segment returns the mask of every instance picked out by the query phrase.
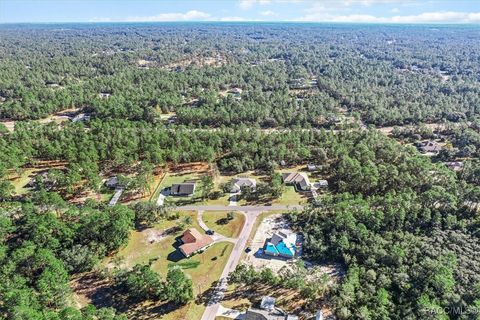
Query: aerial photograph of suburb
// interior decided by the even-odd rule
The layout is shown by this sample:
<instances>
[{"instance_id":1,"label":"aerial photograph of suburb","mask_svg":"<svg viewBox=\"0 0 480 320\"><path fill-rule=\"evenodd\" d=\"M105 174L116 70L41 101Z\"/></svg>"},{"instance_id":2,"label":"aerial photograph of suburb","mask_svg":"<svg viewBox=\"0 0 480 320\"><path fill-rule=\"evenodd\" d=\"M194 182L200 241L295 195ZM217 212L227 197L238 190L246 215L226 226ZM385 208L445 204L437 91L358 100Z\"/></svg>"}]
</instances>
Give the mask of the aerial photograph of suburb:
<instances>
[{"instance_id":1,"label":"aerial photograph of suburb","mask_svg":"<svg viewBox=\"0 0 480 320\"><path fill-rule=\"evenodd\" d=\"M0 0L0 320L476 320L480 320L480 0Z\"/></svg>"}]
</instances>

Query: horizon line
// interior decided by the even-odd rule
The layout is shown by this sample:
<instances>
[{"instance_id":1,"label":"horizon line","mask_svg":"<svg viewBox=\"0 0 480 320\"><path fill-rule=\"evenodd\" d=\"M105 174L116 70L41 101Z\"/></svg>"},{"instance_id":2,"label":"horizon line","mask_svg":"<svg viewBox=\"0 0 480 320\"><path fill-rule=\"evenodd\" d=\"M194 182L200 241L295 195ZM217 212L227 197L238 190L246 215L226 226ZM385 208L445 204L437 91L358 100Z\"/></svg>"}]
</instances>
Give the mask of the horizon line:
<instances>
[{"instance_id":1,"label":"horizon line","mask_svg":"<svg viewBox=\"0 0 480 320\"><path fill-rule=\"evenodd\" d=\"M135 24L158 23L182 23L186 24L191 23L216 23L223 24L232 23L236 24L249 23L265 24L270 23L279 23L302 24L346 24L369 25L446 25L463 25L480 26L480 22L387 22L381 22L341 21L311 21L289 20L274 20L270 21L266 20L244 20L240 21L234 20L228 20L224 21L216 20L187 20L156 21L151 21L72 21L30 22L0 22L0 25L18 25L22 24L27 25L67 24Z\"/></svg>"}]
</instances>

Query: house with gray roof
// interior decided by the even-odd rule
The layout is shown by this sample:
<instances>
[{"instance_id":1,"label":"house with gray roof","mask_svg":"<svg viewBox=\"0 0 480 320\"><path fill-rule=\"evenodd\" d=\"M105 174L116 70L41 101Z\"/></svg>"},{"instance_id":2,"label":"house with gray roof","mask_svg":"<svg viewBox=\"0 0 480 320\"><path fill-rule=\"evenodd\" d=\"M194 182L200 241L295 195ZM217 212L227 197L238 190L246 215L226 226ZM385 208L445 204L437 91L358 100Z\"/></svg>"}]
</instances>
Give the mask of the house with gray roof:
<instances>
[{"instance_id":1,"label":"house with gray roof","mask_svg":"<svg viewBox=\"0 0 480 320\"><path fill-rule=\"evenodd\" d=\"M300 172L300 173L296 172L298 173L284 173L282 174L282 178L285 184L294 186L297 192L309 191L311 187L311 184L308 177L305 173Z\"/></svg>"},{"instance_id":2,"label":"house with gray roof","mask_svg":"<svg viewBox=\"0 0 480 320\"><path fill-rule=\"evenodd\" d=\"M193 195L196 188L196 183L194 182L185 182L183 183L173 184L171 188L170 194L174 196L189 196Z\"/></svg>"},{"instance_id":3,"label":"house with gray roof","mask_svg":"<svg viewBox=\"0 0 480 320\"><path fill-rule=\"evenodd\" d=\"M232 185L230 189L231 194L232 193L236 193L240 192L242 188L246 187L250 187L253 190L257 189L256 188L256 180L251 178L243 177L239 177L232 180Z\"/></svg>"}]
</instances>

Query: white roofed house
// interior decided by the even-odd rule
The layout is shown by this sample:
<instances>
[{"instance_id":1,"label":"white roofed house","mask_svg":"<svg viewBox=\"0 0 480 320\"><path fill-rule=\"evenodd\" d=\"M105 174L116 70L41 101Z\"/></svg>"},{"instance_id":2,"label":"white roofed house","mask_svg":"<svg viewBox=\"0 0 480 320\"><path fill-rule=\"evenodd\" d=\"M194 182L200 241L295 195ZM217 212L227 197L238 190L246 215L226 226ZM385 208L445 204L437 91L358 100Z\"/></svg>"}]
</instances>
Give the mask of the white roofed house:
<instances>
[{"instance_id":1,"label":"white roofed house","mask_svg":"<svg viewBox=\"0 0 480 320\"><path fill-rule=\"evenodd\" d=\"M251 178L241 177L239 177L232 180L232 184L230 190L231 193L236 193L241 192L241 188L250 187L254 192L256 189L256 180Z\"/></svg>"},{"instance_id":2,"label":"white roofed house","mask_svg":"<svg viewBox=\"0 0 480 320\"><path fill-rule=\"evenodd\" d=\"M297 192L301 192L308 191L311 189L311 184L308 177L305 173L301 173L296 172L298 173L284 173L282 174L282 178L285 184L294 186Z\"/></svg>"}]
</instances>

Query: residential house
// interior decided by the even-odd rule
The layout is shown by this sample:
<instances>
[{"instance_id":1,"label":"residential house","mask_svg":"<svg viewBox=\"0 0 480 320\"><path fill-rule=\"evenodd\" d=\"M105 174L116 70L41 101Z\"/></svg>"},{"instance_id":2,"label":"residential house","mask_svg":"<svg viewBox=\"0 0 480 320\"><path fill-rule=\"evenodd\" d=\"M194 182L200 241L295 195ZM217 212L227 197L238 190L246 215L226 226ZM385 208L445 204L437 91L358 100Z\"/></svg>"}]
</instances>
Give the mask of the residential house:
<instances>
[{"instance_id":1,"label":"residential house","mask_svg":"<svg viewBox=\"0 0 480 320\"><path fill-rule=\"evenodd\" d=\"M245 315L244 320L286 320L285 316L282 312L276 311L271 312L269 311L256 308L249 308L251 309L247 310Z\"/></svg>"},{"instance_id":2,"label":"residential house","mask_svg":"<svg viewBox=\"0 0 480 320\"><path fill-rule=\"evenodd\" d=\"M118 184L119 184L118 177L114 176L106 180L105 185L109 188L113 189L117 188Z\"/></svg>"},{"instance_id":3,"label":"residential house","mask_svg":"<svg viewBox=\"0 0 480 320\"><path fill-rule=\"evenodd\" d=\"M308 171L315 171L317 170L317 166L314 164L309 163L308 165L307 163L307 167Z\"/></svg>"},{"instance_id":4,"label":"residential house","mask_svg":"<svg viewBox=\"0 0 480 320\"><path fill-rule=\"evenodd\" d=\"M105 92L101 92L99 95L100 98L104 99L108 99L111 95L110 93Z\"/></svg>"},{"instance_id":5,"label":"residential house","mask_svg":"<svg viewBox=\"0 0 480 320\"><path fill-rule=\"evenodd\" d=\"M262 298L260 306L261 309L270 311L274 310L275 306L276 299L272 297L268 296L266 296Z\"/></svg>"},{"instance_id":6,"label":"residential house","mask_svg":"<svg viewBox=\"0 0 480 320\"><path fill-rule=\"evenodd\" d=\"M247 320L296 320L299 318L294 315L288 315L280 309L275 307L275 303L276 299L272 297L266 296L263 297L259 308L251 308L247 310L244 319Z\"/></svg>"},{"instance_id":7,"label":"residential house","mask_svg":"<svg viewBox=\"0 0 480 320\"><path fill-rule=\"evenodd\" d=\"M328 188L328 184L329 185L327 180L319 180L319 181L315 183L315 187L318 189L324 188Z\"/></svg>"},{"instance_id":8,"label":"residential house","mask_svg":"<svg viewBox=\"0 0 480 320\"><path fill-rule=\"evenodd\" d=\"M256 180L251 178L243 177L239 177L232 180L232 185L230 189L231 194L232 193L236 193L240 192L242 188L246 187L250 187L251 189L255 191L256 189Z\"/></svg>"},{"instance_id":9,"label":"residential house","mask_svg":"<svg viewBox=\"0 0 480 320\"><path fill-rule=\"evenodd\" d=\"M462 170L463 166L463 163L458 161L455 161L451 162L447 162L445 163L448 168L454 171L458 171Z\"/></svg>"},{"instance_id":10,"label":"residential house","mask_svg":"<svg viewBox=\"0 0 480 320\"><path fill-rule=\"evenodd\" d=\"M310 190L311 186L311 184L308 177L305 173L284 173L282 174L282 178L285 184L294 186L297 192L308 191Z\"/></svg>"},{"instance_id":11,"label":"residential house","mask_svg":"<svg viewBox=\"0 0 480 320\"><path fill-rule=\"evenodd\" d=\"M435 141L429 140L431 141L427 141L420 144L419 147L420 152L425 153L439 153L437 152L441 151L442 147Z\"/></svg>"},{"instance_id":12,"label":"residential house","mask_svg":"<svg viewBox=\"0 0 480 320\"><path fill-rule=\"evenodd\" d=\"M72 122L88 121L90 120L90 116L84 113L81 113L72 118Z\"/></svg>"},{"instance_id":13,"label":"residential house","mask_svg":"<svg viewBox=\"0 0 480 320\"><path fill-rule=\"evenodd\" d=\"M194 228L190 228L184 232L181 238L182 245L180 245L179 250L187 257L188 257L199 251L208 247L213 243L213 239L207 235L201 234L198 230Z\"/></svg>"},{"instance_id":14,"label":"residential house","mask_svg":"<svg viewBox=\"0 0 480 320\"><path fill-rule=\"evenodd\" d=\"M196 187L196 183L194 182L185 182L183 183L173 184L171 188L171 195L178 196L189 196L193 195Z\"/></svg>"},{"instance_id":15,"label":"residential house","mask_svg":"<svg viewBox=\"0 0 480 320\"><path fill-rule=\"evenodd\" d=\"M274 234L273 234L270 240L266 241L264 249L265 254L276 257L278 256L290 259L295 257L298 253L301 245L299 239L298 234L286 231L280 231Z\"/></svg>"}]
</instances>

